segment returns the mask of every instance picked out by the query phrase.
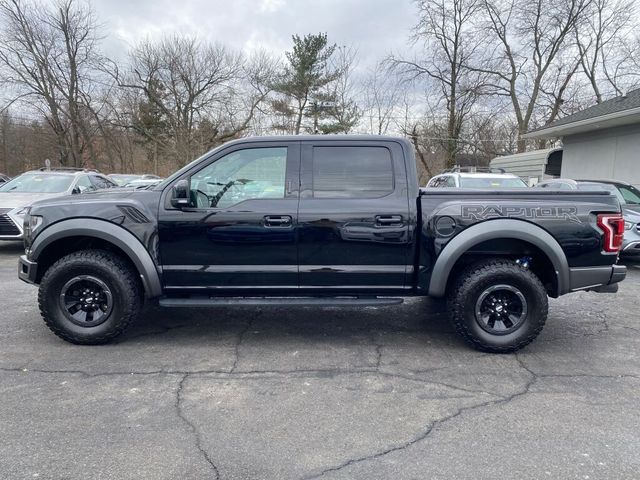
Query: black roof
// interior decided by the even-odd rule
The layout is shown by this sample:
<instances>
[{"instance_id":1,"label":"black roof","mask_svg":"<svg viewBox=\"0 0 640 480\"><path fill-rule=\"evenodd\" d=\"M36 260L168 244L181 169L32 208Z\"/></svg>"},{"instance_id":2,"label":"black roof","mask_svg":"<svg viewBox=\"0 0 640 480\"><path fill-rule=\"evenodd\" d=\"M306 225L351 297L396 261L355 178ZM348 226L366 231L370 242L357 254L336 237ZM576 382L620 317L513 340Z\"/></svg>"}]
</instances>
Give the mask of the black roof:
<instances>
[{"instance_id":1,"label":"black roof","mask_svg":"<svg viewBox=\"0 0 640 480\"><path fill-rule=\"evenodd\" d=\"M625 95L613 98L600 103L562 118L542 127L532 130L531 133L555 127L566 125L585 120L594 119L598 117L628 110L640 107L640 88L630 91Z\"/></svg>"}]
</instances>

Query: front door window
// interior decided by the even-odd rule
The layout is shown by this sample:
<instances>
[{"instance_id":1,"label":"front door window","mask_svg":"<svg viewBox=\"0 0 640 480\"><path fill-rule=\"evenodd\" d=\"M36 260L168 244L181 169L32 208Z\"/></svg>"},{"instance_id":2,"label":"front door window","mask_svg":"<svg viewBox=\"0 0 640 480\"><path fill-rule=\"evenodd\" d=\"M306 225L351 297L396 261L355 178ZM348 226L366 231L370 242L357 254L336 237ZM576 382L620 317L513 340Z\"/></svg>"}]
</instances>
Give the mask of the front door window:
<instances>
[{"instance_id":1,"label":"front door window","mask_svg":"<svg viewBox=\"0 0 640 480\"><path fill-rule=\"evenodd\" d=\"M287 155L287 147L275 147L273 148L258 148L239 150L231 153L219 159L191 177L190 188L191 203L198 208L228 208L243 201L259 199L285 199L285 186Z\"/></svg>"}]
</instances>

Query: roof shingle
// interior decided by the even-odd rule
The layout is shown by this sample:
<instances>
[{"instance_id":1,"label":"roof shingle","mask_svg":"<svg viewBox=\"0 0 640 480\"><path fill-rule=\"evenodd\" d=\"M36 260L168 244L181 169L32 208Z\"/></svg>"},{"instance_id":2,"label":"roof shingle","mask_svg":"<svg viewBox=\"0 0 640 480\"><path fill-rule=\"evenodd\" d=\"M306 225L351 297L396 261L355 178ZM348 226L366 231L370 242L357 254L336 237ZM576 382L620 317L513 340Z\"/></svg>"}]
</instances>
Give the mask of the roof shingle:
<instances>
[{"instance_id":1,"label":"roof shingle","mask_svg":"<svg viewBox=\"0 0 640 480\"><path fill-rule=\"evenodd\" d=\"M532 130L531 133L551 128L570 124L576 122L590 119L594 119L598 117L631 109L640 107L640 88L628 92L625 96L621 96L610 99L555 121L548 125Z\"/></svg>"}]
</instances>

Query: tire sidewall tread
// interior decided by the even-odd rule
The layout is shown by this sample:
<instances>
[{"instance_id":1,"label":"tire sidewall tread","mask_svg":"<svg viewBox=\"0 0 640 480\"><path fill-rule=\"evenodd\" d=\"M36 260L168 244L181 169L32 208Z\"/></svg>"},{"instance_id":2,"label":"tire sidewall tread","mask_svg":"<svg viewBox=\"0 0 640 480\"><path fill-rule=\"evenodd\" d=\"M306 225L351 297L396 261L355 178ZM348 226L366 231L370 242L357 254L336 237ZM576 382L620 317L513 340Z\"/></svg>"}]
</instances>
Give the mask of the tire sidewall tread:
<instances>
[{"instance_id":1,"label":"tire sidewall tread","mask_svg":"<svg viewBox=\"0 0 640 480\"><path fill-rule=\"evenodd\" d=\"M107 343L124 332L140 313L142 302L141 285L136 273L122 258L108 251L91 249L74 252L59 259L48 269L43 276L38 293L38 300L40 311L45 323L54 334L71 343L90 345ZM106 321L94 327L82 327L74 324L64 316L58 301L61 288L68 279L81 274L94 275L106 283L112 291L114 306Z\"/></svg>"},{"instance_id":2,"label":"tire sidewall tread","mask_svg":"<svg viewBox=\"0 0 640 480\"><path fill-rule=\"evenodd\" d=\"M508 353L516 351L531 343L543 329L548 313L548 300L546 290L538 277L532 272L516 264L512 261L503 259L487 259L471 265L462 271L452 283L447 300L450 318L457 332L470 344L478 350L495 353ZM478 297L487 287L499 284L509 284L518 288L526 298L528 310L527 317L522 325L515 331L505 335L493 335L482 328L475 319L475 305Z\"/></svg>"}]
</instances>

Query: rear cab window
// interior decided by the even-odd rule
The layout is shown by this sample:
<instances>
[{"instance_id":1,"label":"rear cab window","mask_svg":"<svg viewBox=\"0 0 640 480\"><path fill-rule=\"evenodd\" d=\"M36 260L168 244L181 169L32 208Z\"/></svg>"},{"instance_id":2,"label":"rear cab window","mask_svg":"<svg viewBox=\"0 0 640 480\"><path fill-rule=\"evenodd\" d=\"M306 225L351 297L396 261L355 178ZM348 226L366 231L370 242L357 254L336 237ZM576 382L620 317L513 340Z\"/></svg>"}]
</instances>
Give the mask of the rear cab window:
<instances>
[{"instance_id":1,"label":"rear cab window","mask_svg":"<svg viewBox=\"0 0 640 480\"><path fill-rule=\"evenodd\" d=\"M379 198L388 195L394 191L394 171L391 153L387 148L380 146L314 146L312 160L312 196L317 199L330 198Z\"/></svg>"}]
</instances>

